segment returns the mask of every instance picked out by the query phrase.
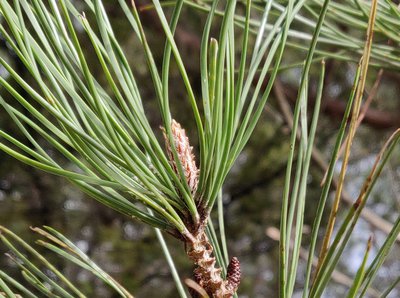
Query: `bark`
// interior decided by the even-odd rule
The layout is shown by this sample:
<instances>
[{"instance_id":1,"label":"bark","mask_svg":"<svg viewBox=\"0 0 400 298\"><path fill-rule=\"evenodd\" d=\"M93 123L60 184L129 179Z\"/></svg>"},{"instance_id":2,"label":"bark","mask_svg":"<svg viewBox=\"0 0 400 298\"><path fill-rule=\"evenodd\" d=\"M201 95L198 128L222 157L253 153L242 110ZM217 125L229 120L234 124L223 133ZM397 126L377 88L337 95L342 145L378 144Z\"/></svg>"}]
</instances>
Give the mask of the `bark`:
<instances>
[{"instance_id":1,"label":"bark","mask_svg":"<svg viewBox=\"0 0 400 298\"><path fill-rule=\"evenodd\" d=\"M200 216L194 220L189 215L184 217L188 230L182 234L186 247L186 253L195 265L194 274L194 280L198 289L191 288L191 293L192 297L199 297L199 291L205 291L209 297L218 298L231 298L236 291L240 282L240 264L236 257L232 259L227 269L227 277L225 280L221 275L222 269L217 267L215 258L213 255L213 248L205 232L205 229L209 215L202 205L200 198L196 198L196 203ZM199 171L196 165L195 158L188 138L185 131L177 121L171 120L170 132L162 127L166 148L167 154L173 170L182 180L185 179L188 186L193 197L196 197L196 193L198 182ZM182 166L183 176L180 172L179 166ZM170 133L171 140L167 134Z\"/></svg>"},{"instance_id":2,"label":"bark","mask_svg":"<svg viewBox=\"0 0 400 298\"><path fill-rule=\"evenodd\" d=\"M194 274L194 279L207 293L210 297L217 298L231 298L238 288L241 274L239 260L235 257L233 257L228 267L226 280L221 276L222 269L216 266L216 261L213 255L213 248L205 232L204 227L206 225L202 225L198 230L196 234L189 234L185 235L187 250L186 250L188 257L192 260L195 265ZM200 297L196 291L190 291L193 298Z\"/></svg>"}]
</instances>

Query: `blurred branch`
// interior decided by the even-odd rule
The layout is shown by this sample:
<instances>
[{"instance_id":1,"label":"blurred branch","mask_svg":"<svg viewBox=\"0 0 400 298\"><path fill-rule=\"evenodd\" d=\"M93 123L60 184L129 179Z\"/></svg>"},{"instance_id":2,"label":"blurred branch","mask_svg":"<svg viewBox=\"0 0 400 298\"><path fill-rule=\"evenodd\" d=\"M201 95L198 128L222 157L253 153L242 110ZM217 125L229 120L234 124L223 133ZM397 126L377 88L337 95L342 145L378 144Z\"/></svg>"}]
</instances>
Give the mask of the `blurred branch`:
<instances>
[{"instance_id":1,"label":"blurred branch","mask_svg":"<svg viewBox=\"0 0 400 298\"><path fill-rule=\"evenodd\" d=\"M356 122L356 130L360 126L369 108L369 107L376 95L380 84L383 73L383 69L381 69L378 74L370 93L367 98L364 105L361 108L360 113ZM345 144L347 143L349 137L348 133L343 141L338 154L337 159L341 157L345 148ZM321 185L323 185L324 184L328 173L326 171L322 180Z\"/></svg>"},{"instance_id":2,"label":"blurred branch","mask_svg":"<svg viewBox=\"0 0 400 298\"><path fill-rule=\"evenodd\" d=\"M365 108L365 115L362 121L363 124L366 124L375 129L382 129L395 128L400 126L400 118L398 117L398 113L397 109L395 112L389 111L378 110L370 107L369 106L367 110L365 104L363 104L361 109L364 110ZM333 118L340 120L343 118L343 115L346 108L346 102L339 98L331 97L325 94L323 104L321 109L323 113ZM288 102L293 103L295 99L296 90L286 85L282 91L284 95L288 98ZM399 78L391 73L387 72L384 79L391 78L394 82L396 84ZM372 87L370 92L373 92Z\"/></svg>"},{"instance_id":3,"label":"blurred branch","mask_svg":"<svg viewBox=\"0 0 400 298\"><path fill-rule=\"evenodd\" d=\"M400 124L400 120L397 113L392 113L385 111L380 111L375 109L369 108L366 112L363 121L363 123L367 124L376 129L384 129L398 127ZM324 112L336 118L340 119L345 111L346 103L341 101L335 100L326 100L324 107Z\"/></svg>"},{"instance_id":4,"label":"blurred branch","mask_svg":"<svg viewBox=\"0 0 400 298\"><path fill-rule=\"evenodd\" d=\"M288 126L292 128L293 119L293 115L291 111L290 105L285 95L284 89L282 84L277 78L274 85L274 92L276 97L284 119ZM361 214L362 218L374 227L382 231L387 234L391 231L393 225L378 215L373 211L367 207L365 207ZM322 153L318 149L314 147L313 149L312 156L313 160L324 174L328 168L328 165L324 158ZM355 202L346 191L342 191L342 197L343 201L350 206ZM336 189L337 185L337 180L333 178L333 185ZM397 237L397 242L400 243L400 236Z\"/></svg>"},{"instance_id":5,"label":"blurred branch","mask_svg":"<svg viewBox=\"0 0 400 298\"><path fill-rule=\"evenodd\" d=\"M349 288L350 288L353 282L353 279L347 275L335 269L332 273L332 280L339 284L340 284ZM270 238L275 241L279 241L279 231L277 228L273 227L268 227L265 232L266 235ZM302 247L300 249L300 256L303 260L307 260L309 256L308 255L308 251ZM368 288L368 294L372 297L377 298L375 297L380 297L378 291L372 288ZM312 261L313 267L317 266L318 261L317 257L314 256ZM293 243L291 240L290 246L293 247Z\"/></svg>"}]
</instances>

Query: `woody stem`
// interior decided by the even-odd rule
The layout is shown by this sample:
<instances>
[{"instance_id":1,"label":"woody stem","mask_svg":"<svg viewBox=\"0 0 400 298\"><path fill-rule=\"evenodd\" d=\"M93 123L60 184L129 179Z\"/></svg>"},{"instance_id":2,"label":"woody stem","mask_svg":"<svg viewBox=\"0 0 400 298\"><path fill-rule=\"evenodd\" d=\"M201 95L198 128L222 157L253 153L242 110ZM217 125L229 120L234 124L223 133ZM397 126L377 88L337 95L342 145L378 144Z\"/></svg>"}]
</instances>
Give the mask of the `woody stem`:
<instances>
[{"instance_id":1,"label":"woody stem","mask_svg":"<svg viewBox=\"0 0 400 298\"><path fill-rule=\"evenodd\" d=\"M226 281L221 275L222 269L216 266L216 261L213 255L213 248L205 232L204 225L202 225L195 234L186 235L187 254L196 266L194 270L194 279L207 293L210 297L217 298L231 298L236 291L240 281L240 269L239 264L236 258L234 258L236 266L233 275L228 273ZM198 297L197 293L191 293L193 297Z\"/></svg>"}]
</instances>

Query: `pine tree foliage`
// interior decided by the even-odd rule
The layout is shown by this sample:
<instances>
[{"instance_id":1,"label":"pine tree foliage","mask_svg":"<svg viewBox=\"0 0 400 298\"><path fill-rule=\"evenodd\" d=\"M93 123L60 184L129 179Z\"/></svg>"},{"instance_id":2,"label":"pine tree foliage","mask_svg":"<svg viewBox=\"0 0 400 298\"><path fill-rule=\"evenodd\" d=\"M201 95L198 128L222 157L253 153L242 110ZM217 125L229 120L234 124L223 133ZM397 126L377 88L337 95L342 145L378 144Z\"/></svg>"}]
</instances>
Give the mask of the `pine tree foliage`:
<instances>
[{"instance_id":1,"label":"pine tree foliage","mask_svg":"<svg viewBox=\"0 0 400 298\"><path fill-rule=\"evenodd\" d=\"M161 64L155 62L152 46L148 42L135 1L118 0L118 6L142 50L149 76L158 105L161 122L158 129L151 127L144 105L141 83L135 75L135 65L128 62L129 53L122 48L101 0L84 0L84 11L77 11L74 1L0 0L0 33L29 73L29 80L24 77L5 59L0 56L0 64L8 75L0 78L0 86L10 97L0 97L0 104L25 138L19 139L0 127L0 150L29 165L50 173L64 177L94 199L119 212L172 235L184 243L187 256L194 264L194 279L188 283L192 297L234 297L240 283L241 273L239 260L233 256L229 264L226 246L222 250L209 217L229 172L248 141L268 101L275 78L281 69L301 65L302 73L295 107L282 205L280 233L279 298L292 297L298 272L299 255L302 241L305 202L307 197L307 183L324 85L325 58L359 62L359 66L330 162L312 230L303 297L320 297L326 288L370 193L400 139L400 130L395 131L377 156L376 161L357 198L333 237L330 229L335 225L337 209L332 209L317 266L312 275L312 265L317 239L341 144L348 128L348 136L344 159L348 159L365 86L369 65L398 70L400 64L398 50L399 9L390 0L369 3L364 1L340 2L326 0L298 1L187 1L161 2L154 0L148 8L154 10L162 27L166 41ZM83 293L35 249L8 229L0 226L0 238L12 253L10 257L20 269L24 280L32 290L0 270L0 296L52 297L86 297ZM200 60L201 94L196 94L175 40L174 35L184 5L207 12L201 44ZM58 255L93 273L122 297L133 297L59 232L47 227L33 230L46 238L38 243ZM400 231L398 219L371 264L365 263L372 243L367 245L364 259L347 296L365 295ZM170 70L172 62L178 67L196 130L197 142L190 140L177 115L172 115L170 107ZM308 118L308 98L310 70L314 62L319 69L317 94L310 122ZM281 66L283 52L289 47L307 51L306 60L292 65ZM343 162L335 203L339 204L347 163ZM106 82L100 82L96 68L88 63L88 56L95 56ZM361 37L341 31L342 22L352 25L352 32L361 32ZM61 162L44 149L51 146L65 158ZM35 265L25 254L33 255L53 277ZM219 203L219 221L223 230L223 206ZM216 22L220 26L216 37L210 34ZM385 42L373 43L373 35L385 38ZM168 20L165 12L172 2L173 10ZM182 297L186 296L176 275L179 292ZM83 39L90 40L90 49L83 46ZM397 285L398 279L387 289L387 293ZM172 269L173 261L163 246ZM226 245L221 232L221 246ZM294 238L291 250L291 234Z\"/></svg>"}]
</instances>

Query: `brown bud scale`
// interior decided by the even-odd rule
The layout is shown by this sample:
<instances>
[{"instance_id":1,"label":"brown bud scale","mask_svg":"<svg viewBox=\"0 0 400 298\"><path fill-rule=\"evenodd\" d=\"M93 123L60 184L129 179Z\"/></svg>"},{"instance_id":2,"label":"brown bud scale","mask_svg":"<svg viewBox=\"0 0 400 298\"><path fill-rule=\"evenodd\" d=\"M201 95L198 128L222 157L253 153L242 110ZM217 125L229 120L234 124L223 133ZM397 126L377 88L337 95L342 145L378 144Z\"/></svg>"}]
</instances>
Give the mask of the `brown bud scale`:
<instances>
[{"instance_id":1,"label":"brown bud scale","mask_svg":"<svg viewBox=\"0 0 400 298\"><path fill-rule=\"evenodd\" d=\"M190 145L189 140L187 136L185 131L177 121L172 120L171 125L171 131L175 147L177 152L178 158L182 166L187 183L190 189L192 194L196 193L198 182L199 171L196 165L195 158L194 154L192 153L193 149ZM172 166L175 173L179 174L176 161L173 154L170 141L168 137L164 128L162 128L166 146L167 154Z\"/></svg>"}]
</instances>

